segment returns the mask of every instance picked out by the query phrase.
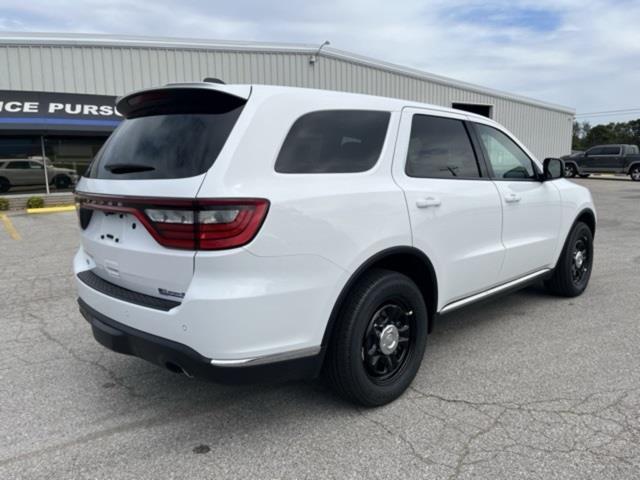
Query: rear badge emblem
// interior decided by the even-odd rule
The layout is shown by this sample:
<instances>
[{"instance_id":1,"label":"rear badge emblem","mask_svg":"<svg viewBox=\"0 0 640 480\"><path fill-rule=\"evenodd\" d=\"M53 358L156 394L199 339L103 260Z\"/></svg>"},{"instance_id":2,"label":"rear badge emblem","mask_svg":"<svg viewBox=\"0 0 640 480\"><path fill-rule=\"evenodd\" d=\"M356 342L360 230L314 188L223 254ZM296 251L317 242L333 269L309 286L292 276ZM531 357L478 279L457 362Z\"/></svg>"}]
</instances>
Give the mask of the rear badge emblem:
<instances>
[{"instance_id":1,"label":"rear badge emblem","mask_svg":"<svg viewBox=\"0 0 640 480\"><path fill-rule=\"evenodd\" d=\"M162 288L158 288L158 292L163 295L168 296L179 298L184 298L185 294L184 292L176 292L167 290Z\"/></svg>"}]
</instances>

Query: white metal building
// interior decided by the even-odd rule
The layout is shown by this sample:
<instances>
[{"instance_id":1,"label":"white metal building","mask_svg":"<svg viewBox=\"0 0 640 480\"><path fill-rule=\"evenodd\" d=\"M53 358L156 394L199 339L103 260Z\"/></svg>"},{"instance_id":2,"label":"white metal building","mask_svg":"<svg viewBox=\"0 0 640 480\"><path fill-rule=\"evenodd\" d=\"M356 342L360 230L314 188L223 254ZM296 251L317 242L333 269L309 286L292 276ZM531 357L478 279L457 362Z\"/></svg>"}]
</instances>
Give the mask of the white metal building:
<instances>
[{"instance_id":1,"label":"white metal building","mask_svg":"<svg viewBox=\"0 0 640 480\"><path fill-rule=\"evenodd\" d=\"M506 126L540 158L570 153L573 109L447 78L365 57L325 46L318 53L319 45L278 44L96 35L5 33L0 36L0 93L34 92L101 95L103 105L105 96L118 96L132 90L174 82L199 81L206 77L220 78L226 83L259 83L322 88L401 98L468 110L487 115ZM0 94L0 137L3 133L3 99ZM94 133L100 124L94 118L92 128ZM67 126L67 135L76 127ZM113 128L103 122L102 129ZM48 128L41 127L44 136Z\"/></svg>"}]
</instances>

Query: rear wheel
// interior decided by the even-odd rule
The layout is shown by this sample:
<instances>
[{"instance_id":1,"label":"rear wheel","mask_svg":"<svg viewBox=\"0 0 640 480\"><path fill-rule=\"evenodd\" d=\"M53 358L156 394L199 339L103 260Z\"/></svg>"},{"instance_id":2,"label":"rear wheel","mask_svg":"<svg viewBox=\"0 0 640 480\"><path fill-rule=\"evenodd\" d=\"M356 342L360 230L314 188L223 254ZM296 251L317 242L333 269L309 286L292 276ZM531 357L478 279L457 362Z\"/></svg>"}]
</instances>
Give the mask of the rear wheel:
<instances>
[{"instance_id":1,"label":"rear wheel","mask_svg":"<svg viewBox=\"0 0 640 480\"><path fill-rule=\"evenodd\" d=\"M325 372L334 389L346 399L365 406L376 406L385 404L399 397L410 385L420 366L426 345L428 315L422 294L414 282L406 276L396 272L384 270L372 270L359 280L350 293L343 308L329 346L325 367Z\"/></svg>"},{"instance_id":2,"label":"rear wheel","mask_svg":"<svg viewBox=\"0 0 640 480\"><path fill-rule=\"evenodd\" d=\"M560 258L552 276L545 284L549 291L560 296L573 297L580 295L586 288L590 279L593 262L593 235L589 227L585 223L579 222L573 228L567 240Z\"/></svg>"},{"instance_id":3,"label":"rear wheel","mask_svg":"<svg viewBox=\"0 0 640 480\"><path fill-rule=\"evenodd\" d=\"M7 192L10 188L10 183L7 178L1 177L0 178L0 193L2 193Z\"/></svg>"},{"instance_id":4,"label":"rear wheel","mask_svg":"<svg viewBox=\"0 0 640 480\"><path fill-rule=\"evenodd\" d=\"M570 163L566 163L565 166L565 177L573 178L577 175L577 171L576 166Z\"/></svg>"},{"instance_id":5,"label":"rear wheel","mask_svg":"<svg viewBox=\"0 0 640 480\"><path fill-rule=\"evenodd\" d=\"M635 166L631 168L630 173L629 173L632 180L635 181L640 181L640 166Z\"/></svg>"}]
</instances>

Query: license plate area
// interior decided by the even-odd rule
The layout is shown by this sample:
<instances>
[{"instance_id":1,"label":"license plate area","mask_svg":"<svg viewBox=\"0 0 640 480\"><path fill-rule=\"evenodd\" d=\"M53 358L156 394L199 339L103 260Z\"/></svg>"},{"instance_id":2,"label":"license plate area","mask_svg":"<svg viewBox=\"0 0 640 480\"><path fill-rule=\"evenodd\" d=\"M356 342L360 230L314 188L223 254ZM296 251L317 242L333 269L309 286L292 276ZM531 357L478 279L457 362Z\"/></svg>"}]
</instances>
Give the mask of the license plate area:
<instances>
[{"instance_id":1,"label":"license plate area","mask_svg":"<svg viewBox=\"0 0 640 480\"><path fill-rule=\"evenodd\" d=\"M128 221L127 214L112 212L100 212L103 216L100 228L98 233L100 241L108 244L119 245L123 244L125 241L125 230L124 226Z\"/></svg>"}]
</instances>

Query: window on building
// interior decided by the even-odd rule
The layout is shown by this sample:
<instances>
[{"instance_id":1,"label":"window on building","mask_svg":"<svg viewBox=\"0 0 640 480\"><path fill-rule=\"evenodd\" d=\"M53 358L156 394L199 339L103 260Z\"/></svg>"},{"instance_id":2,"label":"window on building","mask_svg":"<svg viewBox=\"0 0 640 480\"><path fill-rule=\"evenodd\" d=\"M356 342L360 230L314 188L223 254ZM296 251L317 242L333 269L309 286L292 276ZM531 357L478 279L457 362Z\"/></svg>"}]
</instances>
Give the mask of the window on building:
<instances>
[{"instance_id":1,"label":"window on building","mask_svg":"<svg viewBox=\"0 0 640 480\"><path fill-rule=\"evenodd\" d=\"M42 152L41 141L39 135L27 136L6 136L0 135L0 161L4 159L26 159L33 156L41 156Z\"/></svg>"},{"instance_id":2,"label":"window on building","mask_svg":"<svg viewBox=\"0 0 640 480\"><path fill-rule=\"evenodd\" d=\"M74 136L38 135L0 135L0 193L21 194L46 193L47 189L45 178L43 155L43 144L45 149L45 159L48 169L49 188L55 191L71 191L75 185L69 181L55 181L56 169L71 169L82 175L107 138L106 132L103 136L94 135L88 136L78 135ZM67 171L64 176L69 176Z\"/></svg>"},{"instance_id":3,"label":"window on building","mask_svg":"<svg viewBox=\"0 0 640 480\"><path fill-rule=\"evenodd\" d=\"M484 116L492 119L492 106L490 105L473 104L465 103L460 103L454 102L452 104L452 108Z\"/></svg>"},{"instance_id":4,"label":"window on building","mask_svg":"<svg viewBox=\"0 0 640 480\"><path fill-rule=\"evenodd\" d=\"M276 161L275 170L280 173L350 173L361 172L371 169L376 163L380 155L386 135L390 116L390 112L355 110L329 110L309 113L299 118L291 127Z\"/></svg>"},{"instance_id":5,"label":"window on building","mask_svg":"<svg viewBox=\"0 0 640 480\"><path fill-rule=\"evenodd\" d=\"M405 170L408 176L426 178L477 178L481 176L477 161L466 129L462 121L448 118L423 115L414 115L412 123L407 159Z\"/></svg>"},{"instance_id":6,"label":"window on building","mask_svg":"<svg viewBox=\"0 0 640 480\"><path fill-rule=\"evenodd\" d=\"M48 136L44 138L46 155L52 165L59 168L69 168L75 170L81 176L84 174L89 164L98 152L106 140L107 136Z\"/></svg>"}]
</instances>

